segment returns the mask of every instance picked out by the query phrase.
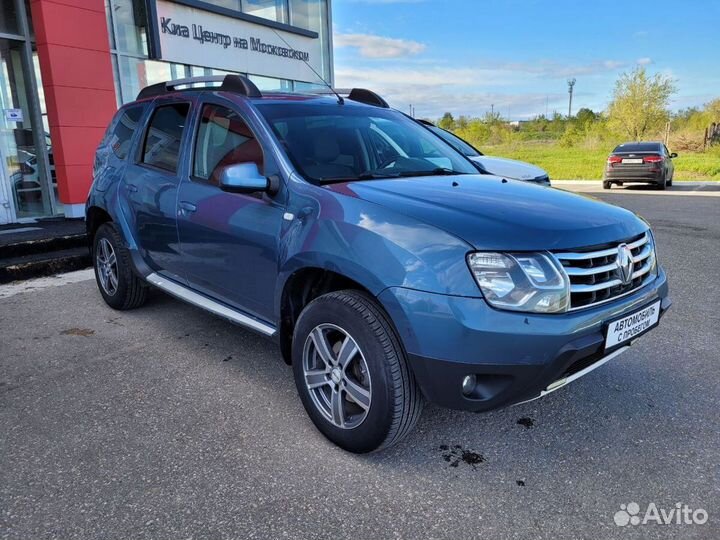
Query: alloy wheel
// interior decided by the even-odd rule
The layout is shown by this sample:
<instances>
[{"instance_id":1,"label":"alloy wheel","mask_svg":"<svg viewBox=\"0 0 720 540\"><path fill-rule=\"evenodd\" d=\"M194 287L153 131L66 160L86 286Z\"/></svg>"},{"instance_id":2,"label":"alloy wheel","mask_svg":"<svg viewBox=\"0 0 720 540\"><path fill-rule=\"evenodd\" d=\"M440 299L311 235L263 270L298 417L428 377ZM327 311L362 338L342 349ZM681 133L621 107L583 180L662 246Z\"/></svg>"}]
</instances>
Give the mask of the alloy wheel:
<instances>
[{"instance_id":1,"label":"alloy wheel","mask_svg":"<svg viewBox=\"0 0 720 540\"><path fill-rule=\"evenodd\" d=\"M106 294L113 296L117 292L118 286L118 270L116 254L110 241L106 238L101 238L97 244L96 257L96 266L99 279L101 285Z\"/></svg>"},{"instance_id":2,"label":"alloy wheel","mask_svg":"<svg viewBox=\"0 0 720 540\"><path fill-rule=\"evenodd\" d=\"M313 403L320 413L337 428L352 429L358 427L366 419L371 403L371 381L368 366L362 351L356 342L348 332L340 327L332 324L320 324L313 329L308 336L304 345L302 362L304 380Z\"/></svg>"}]
</instances>

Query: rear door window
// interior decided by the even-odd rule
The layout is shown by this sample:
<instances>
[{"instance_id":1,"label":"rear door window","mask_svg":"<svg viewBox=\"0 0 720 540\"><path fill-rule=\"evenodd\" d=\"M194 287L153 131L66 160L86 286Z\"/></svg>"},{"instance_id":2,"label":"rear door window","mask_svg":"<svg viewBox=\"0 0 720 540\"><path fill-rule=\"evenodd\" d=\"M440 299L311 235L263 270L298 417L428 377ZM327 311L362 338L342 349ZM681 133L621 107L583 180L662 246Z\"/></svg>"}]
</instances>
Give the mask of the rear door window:
<instances>
[{"instance_id":1,"label":"rear door window","mask_svg":"<svg viewBox=\"0 0 720 540\"><path fill-rule=\"evenodd\" d=\"M144 106L129 107L122 111L119 118L108 137L108 145L119 159L125 159L129 152L133 135L138 128L144 110Z\"/></svg>"},{"instance_id":2,"label":"rear door window","mask_svg":"<svg viewBox=\"0 0 720 540\"><path fill-rule=\"evenodd\" d=\"M146 132L141 161L148 165L171 172L177 172L182 139L190 107L190 103L176 103L157 107L151 119Z\"/></svg>"}]
</instances>

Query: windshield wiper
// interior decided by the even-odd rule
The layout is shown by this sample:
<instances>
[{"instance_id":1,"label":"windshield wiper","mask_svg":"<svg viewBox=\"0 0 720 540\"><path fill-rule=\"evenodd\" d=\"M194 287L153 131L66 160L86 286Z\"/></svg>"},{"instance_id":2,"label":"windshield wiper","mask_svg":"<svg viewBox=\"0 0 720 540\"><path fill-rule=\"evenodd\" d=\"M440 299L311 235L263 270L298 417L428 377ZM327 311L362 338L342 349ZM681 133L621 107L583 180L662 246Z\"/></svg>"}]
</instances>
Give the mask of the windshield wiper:
<instances>
[{"instance_id":1,"label":"windshield wiper","mask_svg":"<svg viewBox=\"0 0 720 540\"><path fill-rule=\"evenodd\" d=\"M422 171L402 171L390 173L372 172L364 172L355 177L331 178L320 180L323 185L356 181L383 179L424 176L439 176L452 175L471 174L461 172L446 168L439 167L434 169Z\"/></svg>"},{"instance_id":2,"label":"windshield wiper","mask_svg":"<svg viewBox=\"0 0 720 540\"><path fill-rule=\"evenodd\" d=\"M320 179L321 184L324 185L336 183L343 183L348 182L380 179L397 178L400 176L394 172L393 174L365 172L353 177L330 178L324 179Z\"/></svg>"},{"instance_id":3,"label":"windshield wiper","mask_svg":"<svg viewBox=\"0 0 720 540\"><path fill-rule=\"evenodd\" d=\"M428 171L402 171L397 174L398 177L430 176L439 176L454 175L469 174L442 167L439 167Z\"/></svg>"}]
</instances>

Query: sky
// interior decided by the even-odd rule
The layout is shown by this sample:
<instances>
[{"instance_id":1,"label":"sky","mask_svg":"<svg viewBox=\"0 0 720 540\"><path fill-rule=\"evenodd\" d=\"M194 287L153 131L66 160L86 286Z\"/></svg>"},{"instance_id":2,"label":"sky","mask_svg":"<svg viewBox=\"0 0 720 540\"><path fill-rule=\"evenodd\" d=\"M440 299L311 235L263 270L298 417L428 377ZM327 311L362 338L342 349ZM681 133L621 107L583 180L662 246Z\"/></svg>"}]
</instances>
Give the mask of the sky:
<instances>
[{"instance_id":1,"label":"sky","mask_svg":"<svg viewBox=\"0 0 720 540\"><path fill-rule=\"evenodd\" d=\"M573 112L584 106L600 112L606 108L619 75L641 65L651 72L674 78L678 91L670 102L673 110L701 105L720 95L720 0L645 1L569 0L332 0L335 77L336 88L367 87L383 95L392 106L407 112L412 103L417 116L435 119L447 111L455 115L482 116L492 108L506 118L520 120L555 111L568 114L568 78L575 78Z\"/></svg>"}]
</instances>

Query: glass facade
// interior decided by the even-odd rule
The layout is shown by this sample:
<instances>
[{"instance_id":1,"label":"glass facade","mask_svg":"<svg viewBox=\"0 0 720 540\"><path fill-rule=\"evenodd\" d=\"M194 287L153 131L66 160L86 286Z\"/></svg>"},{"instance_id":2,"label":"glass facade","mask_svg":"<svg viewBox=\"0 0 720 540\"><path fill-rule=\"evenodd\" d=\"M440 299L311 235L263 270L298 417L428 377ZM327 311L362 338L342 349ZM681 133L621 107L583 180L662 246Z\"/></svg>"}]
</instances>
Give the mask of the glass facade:
<instances>
[{"instance_id":1,"label":"glass facade","mask_svg":"<svg viewBox=\"0 0 720 540\"><path fill-rule=\"evenodd\" d=\"M15 0L3 0L0 4L0 33L18 34L20 33L14 1Z\"/></svg>"},{"instance_id":2,"label":"glass facade","mask_svg":"<svg viewBox=\"0 0 720 540\"><path fill-rule=\"evenodd\" d=\"M59 201L48 118L33 30L33 22L27 0L0 0L0 123L0 224L63 213L63 206ZM187 77L222 75L230 72L199 65L154 60L150 58L148 14L154 0L104 0L110 52L115 84L115 94L118 106L134 100L141 89L154 83ZM318 33L320 53L319 69L324 80L332 81L330 0L198 0L198 5L206 4L231 10L281 24ZM316 88L323 85L284 78L270 77L261 72L237 72L247 76L262 90L301 91ZM307 81L316 77L309 73Z\"/></svg>"},{"instance_id":3,"label":"glass facade","mask_svg":"<svg viewBox=\"0 0 720 540\"><path fill-rule=\"evenodd\" d=\"M115 76L118 105L133 101L141 89L148 85L168 80L196 76L222 75L230 72L188 64L177 64L149 59L146 1L142 0L105 0L107 17ZM330 33L329 0L204 0L204 3L237 11L272 21L283 23L318 33L322 52L322 77L327 80L332 80L332 64L330 48ZM321 85L285 79L267 77L257 73L246 73L238 72L251 78L261 90L280 90L289 91L315 88Z\"/></svg>"},{"instance_id":4,"label":"glass facade","mask_svg":"<svg viewBox=\"0 0 720 540\"><path fill-rule=\"evenodd\" d=\"M0 5L0 32L16 35L16 38L0 38L0 138L0 224L24 219L48 216L58 211L55 177L52 162L52 151L38 60L32 41L26 2L14 0L4 0Z\"/></svg>"},{"instance_id":5,"label":"glass facade","mask_svg":"<svg viewBox=\"0 0 720 540\"><path fill-rule=\"evenodd\" d=\"M248 14L271 20L284 23L288 22L288 0L244 0L241 5L242 11Z\"/></svg>"}]
</instances>

